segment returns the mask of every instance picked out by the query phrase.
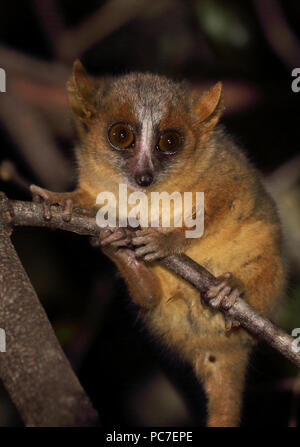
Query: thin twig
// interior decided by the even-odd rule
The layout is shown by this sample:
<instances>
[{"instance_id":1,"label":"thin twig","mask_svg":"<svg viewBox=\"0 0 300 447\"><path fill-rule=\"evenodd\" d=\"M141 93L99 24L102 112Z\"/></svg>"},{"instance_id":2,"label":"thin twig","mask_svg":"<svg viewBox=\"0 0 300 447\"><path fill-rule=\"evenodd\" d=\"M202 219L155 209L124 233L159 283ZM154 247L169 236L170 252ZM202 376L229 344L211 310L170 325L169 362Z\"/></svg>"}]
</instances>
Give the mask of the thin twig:
<instances>
[{"instance_id":1,"label":"thin twig","mask_svg":"<svg viewBox=\"0 0 300 447\"><path fill-rule=\"evenodd\" d=\"M18 171L15 165L12 161L8 160L3 160L3 161L0 165L0 180L4 182L9 182L13 184L19 188L23 191L30 192L29 188L30 184L27 180L22 177Z\"/></svg>"},{"instance_id":2,"label":"thin twig","mask_svg":"<svg viewBox=\"0 0 300 447\"><path fill-rule=\"evenodd\" d=\"M39 0L34 0L35 11L39 18L41 24L43 28L44 33L54 51L54 56L55 54L56 45L58 39L65 29L62 15L60 13L56 0L43 0L42 2Z\"/></svg>"},{"instance_id":3,"label":"thin twig","mask_svg":"<svg viewBox=\"0 0 300 447\"><path fill-rule=\"evenodd\" d=\"M70 185L72 178L72 170L70 165L57 146L55 139L47 122L43 118L37 109L21 99L7 93L1 99L0 114L0 118L9 132L29 166L33 169L39 181L49 189L65 190Z\"/></svg>"},{"instance_id":4,"label":"thin twig","mask_svg":"<svg viewBox=\"0 0 300 447\"><path fill-rule=\"evenodd\" d=\"M235 303L230 309L223 312L234 319L240 322L241 326L258 338L265 341L300 368L300 352L297 353L293 348L294 339L253 308L241 298L238 298ZM10 201L12 213L12 224L15 226L33 226L53 228L74 232L83 235L97 236L99 232L99 228L94 217L89 217L80 213L81 212L76 209L70 222L63 222L60 209L54 209L52 213L52 220L46 221L43 216L43 208L41 204L29 202L14 201ZM185 254L169 256L161 260L160 263L196 287L201 293L205 293L210 284L214 283L215 277L203 267L199 265Z\"/></svg>"},{"instance_id":5,"label":"thin twig","mask_svg":"<svg viewBox=\"0 0 300 447\"><path fill-rule=\"evenodd\" d=\"M123 25L129 22L133 19L145 8L149 9L149 2L146 0L107 0L98 10L93 13L86 19L81 22L76 28L67 30L63 33L58 43L57 53L60 60L65 62L70 63L77 57L79 57L90 47L97 42L99 42Z\"/></svg>"},{"instance_id":6,"label":"thin twig","mask_svg":"<svg viewBox=\"0 0 300 447\"><path fill-rule=\"evenodd\" d=\"M8 81L12 75L19 75L22 77L43 82L48 84L61 85L65 84L70 74L70 67L55 61L48 62L28 55L10 48L0 44L0 53L1 67L4 68L7 74Z\"/></svg>"}]
</instances>

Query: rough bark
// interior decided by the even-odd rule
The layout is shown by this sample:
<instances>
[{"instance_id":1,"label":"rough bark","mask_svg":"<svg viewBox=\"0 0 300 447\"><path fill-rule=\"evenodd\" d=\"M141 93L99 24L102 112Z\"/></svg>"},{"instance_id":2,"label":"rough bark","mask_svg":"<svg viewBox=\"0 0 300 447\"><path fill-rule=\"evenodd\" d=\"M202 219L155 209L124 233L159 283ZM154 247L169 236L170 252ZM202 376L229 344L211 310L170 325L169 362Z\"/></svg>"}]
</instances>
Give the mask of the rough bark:
<instances>
[{"instance_id":1,"label":"rough bark","mask_svg":"<svg viewBox=\"0 0 300 447\"><path fill-rule=\"evenodd\" d=\"M97 424L97 414L74 373L56 337L45 313L11 242L10 237L12 229L9 202L1 192L0 197L0 327L6 331L6 352L0 353L0 377L26 426L88 426Z\"/></svg>"}]
</instances>

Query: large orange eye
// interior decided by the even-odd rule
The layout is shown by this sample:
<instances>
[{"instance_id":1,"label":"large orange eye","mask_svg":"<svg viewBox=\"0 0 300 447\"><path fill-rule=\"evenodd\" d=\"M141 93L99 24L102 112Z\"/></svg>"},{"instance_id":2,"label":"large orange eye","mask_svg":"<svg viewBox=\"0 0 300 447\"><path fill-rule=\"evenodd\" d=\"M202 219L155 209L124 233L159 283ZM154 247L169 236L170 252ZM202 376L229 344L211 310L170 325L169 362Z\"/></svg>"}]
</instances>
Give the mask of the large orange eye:
<instances>
[{"instance_id":1,"label":"large orange eye","mask_svg":"<svg viewBox=\"0 0 300 447\"><path fill-rule=\"evenodd\" d=\"M168 130L161 134L156 149L166 154L174 154L180 147L182 145L183 139L179 132L178 132L174 130Z\"/></svg>"},{"instance_id":2,"label":"large orange eye","mask_svg":"<svg viewBox=\"0 0 300 447\"><path fill-rule=\"evenodd\" d=\"M126 149L130 147L134 147L135 139L134 133L129 125L125 123L116 123L109 128L108 133L108 138L110 143L114 148L121 149Z\"/></svg>"}]
</instances>

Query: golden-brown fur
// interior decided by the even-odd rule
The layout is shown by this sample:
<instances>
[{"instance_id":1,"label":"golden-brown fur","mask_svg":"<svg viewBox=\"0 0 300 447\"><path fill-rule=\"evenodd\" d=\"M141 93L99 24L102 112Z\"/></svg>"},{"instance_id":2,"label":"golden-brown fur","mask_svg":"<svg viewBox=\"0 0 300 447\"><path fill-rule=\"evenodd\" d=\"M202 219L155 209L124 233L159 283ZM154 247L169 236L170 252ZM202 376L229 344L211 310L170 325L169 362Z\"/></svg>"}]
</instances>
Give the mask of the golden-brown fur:
<instances>
[{"instance_id":1,"label":"golden-brown fur","mask_svg":"<svg viewBox=\"0 0 300 447\"><path fill-rule=\"evenodd\" d=\"M112 191L117 197L120 182L127 184L130 192L138 189L134 183L132 174L135 164L134 152L131 159L123 161L107 142L107 128L112 122L125 121L138 125L134 107L140 103L162 114L162 119L157 123L158 131L166 127L180 129L184 136L184 147L165 165L155 161L155 181L144 191L149 195L151 191L181 192L188 191L203 191L205 196L205 233L200 239L185 239L184 229L172 228L162 231L151 228L145 229L165 255L177 252L184 252L198 263L204 266L217 277L228 271L243 285L245 299L257 309L267 315L271 314L284 290L284 273L280 247L280 225L273 202L264 190L257 172L235 144L217 124L223 107L220 83L202 96L195 95L185 86L154 75L133 74L110 80L99 80L96 88L77 61L72 77L68 84L71 105L76 116L81 140L77 150L80 189L84 191L85 198L80 197L79 203L91 207L100 191ZM129 263L117 251L106 249L108 254L118 266L127 284L134 301L142 307L142 314L151 331L169 347L192 364L199 379L203 383L208 399L208 426L234 426L239 424L245 374L249 353L254 342L253 338L241 328L225 332L223 314L204 306L196 289L154 261L146 267L143 261L136 260ZM141 273L150 286L144 288L139 280Z\"/></svg>"}]
</instances>

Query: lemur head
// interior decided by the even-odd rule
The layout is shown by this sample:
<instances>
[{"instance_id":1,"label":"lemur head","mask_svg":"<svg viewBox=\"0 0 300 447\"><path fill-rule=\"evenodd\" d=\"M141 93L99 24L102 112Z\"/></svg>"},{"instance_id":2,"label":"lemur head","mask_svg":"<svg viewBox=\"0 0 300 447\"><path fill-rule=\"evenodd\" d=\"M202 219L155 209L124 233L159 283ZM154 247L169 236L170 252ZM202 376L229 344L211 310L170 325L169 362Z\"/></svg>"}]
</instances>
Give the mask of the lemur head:
<instances>
[{"instance_id":1,"label":"lemur head","mask_svg":"<svg viewBox=\"0 0 300 447\"><path fill-rule=\"evenodd\" d=\"M118 77L93 80L89 77L78 59L74 64L73 73L67 85L71 107L76 117L80 136L84 143L82 145L93 158L94 163L112 167L115 173L116 167L123 179L136 188L150 188L166 177L166 173L175 175L184 169L184 160L190 160L205 142L218 121L223 108L221 83L217 84L201 96L183 83L175 83L165 77L146 73L133 73Z\"/></svg>"}]
</instances>

